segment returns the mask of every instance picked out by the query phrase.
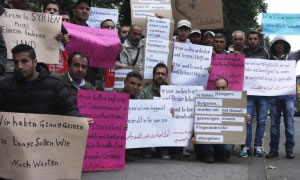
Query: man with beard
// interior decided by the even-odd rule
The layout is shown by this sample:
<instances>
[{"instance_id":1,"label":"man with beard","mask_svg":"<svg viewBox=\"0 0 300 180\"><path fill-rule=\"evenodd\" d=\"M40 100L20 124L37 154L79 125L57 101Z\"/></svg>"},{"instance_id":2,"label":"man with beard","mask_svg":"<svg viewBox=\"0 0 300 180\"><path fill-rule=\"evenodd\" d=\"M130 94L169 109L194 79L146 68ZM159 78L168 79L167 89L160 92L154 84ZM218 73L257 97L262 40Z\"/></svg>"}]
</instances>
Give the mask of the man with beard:
<instances>
[{"instance_id":1,"label":"man with beard","mask_svg":"<svg viewBox=\"0 0 300 180\"><path fill-rule=\"evenodd\" d=\"M73 18L72 23L75 24L84 26L88 26L86 22L88 20L90 12L91 2L90 0L78 0L76 4L73 7Z\"/></svg>"},{"instance_id":2,"label":"man with beard","mask_svg":"<svg viewBox=\"0 0 300 180\"><path fill-rule=\"evenodd\" d=\"M162 63L159 63L154 67L153 72L153 78L151 83L147 86L141 90L138 96L139 99L154 99L154 97L160 97L160 87L163 85L168 85L166 81L166 80L168 76L168 69L166 65ZM169 148L158 148L159 152L160 150L161 158L164 159L168 159L170 158L169 153ZM151 151L152 150L148 148L143 150L143 156L147 158L152 157Z\"/></svg>"},{"instance_id":3,"label":"man with beard","mask_svg":"<svg viewBox=\"0 0 300 180\"><path fill-rule=\"evenodd\" d=\"M142 40L142 37L143 29L141 26L137 25L132 25L129 32L128 39L126 39L123 45L123 49L120 54L120 62L118 62L117 61L116 66L137 66L141 70L143 69L144 55L144 40Z\"/></svg>"},{"instance_id":4,"label":"man with beard","mask_svg":"<svg viewBox=\"0 0 300 180\"><path fill-rule=\"evenodd\" d=\"M90 83L85 80L84 79L87 73L88 61L89 63L88 57L83 54L79 52L73 52L69 57L68 61L69 71L70 72L65 73L62 77L63 80L65 85L69 91L71 95L72 102L76 105L77 105L77 96L78 90L93 90L95 89Z\"/></svg>"}]
</instances>

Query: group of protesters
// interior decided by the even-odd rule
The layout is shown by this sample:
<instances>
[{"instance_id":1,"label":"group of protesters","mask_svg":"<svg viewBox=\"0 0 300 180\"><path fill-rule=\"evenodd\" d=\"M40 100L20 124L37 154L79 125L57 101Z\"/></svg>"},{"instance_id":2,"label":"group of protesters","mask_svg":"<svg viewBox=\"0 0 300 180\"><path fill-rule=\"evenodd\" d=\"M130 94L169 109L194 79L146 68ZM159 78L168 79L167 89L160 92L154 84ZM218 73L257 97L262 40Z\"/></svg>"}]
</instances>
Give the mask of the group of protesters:
<instances>
[{"instance_id":1,"label":"group of protesters","mask_svg":"<svg viewBox=\"0 0 300 180\"><path fill-rule=\"evenodd\" d=\"M105 71L109 70L89 66L89 57L81 52L74 52L68 55L64 48L69 40L68 31L62 26L61 33L56 36L60 48L59 65L47 65L37 62L36 54L34 48L25 44L20 44L14 47L11 51L13 59L7 59L7 52L5 42L1 31L0 36L0 111L30 113L65 115L74 116L81 116L76 106L78 90L105 90ZM241 146L240 157L247 157L252 154L261 157L271 158L279 156L280 122L281 115L283 111L286 139L285 148L287 159L294 159L293 148L295 144L294 139L295 132L294 125L294 96L248 96L247 101L247 114L246 118L247 130L245 144ZM193 29L191 23L187 20L182 20L177 23L173 42L188 43L213 47L213 54L244 54L246 58L256 58L268 60L299 60L300 52L291 52L291 45L282 36L276 36L268 50L264 45L260 29L252 30L248 33L237 30L232 33L232 45L226 50L227 41L225 34L207 31L203 34L199 29ZM101 23L100 28L113 30L117 29L122 43L120 53L115 65L116 69L135 66L141 70L128 73L124 83L125 87L120 92L131 94L129 99L152 99L160 96L160 86L167 85L168 72L172 70L162 63L157 64L153 70L153 80L143 88L143 78L141 74L143 70L145 53L142 25L129 25L119 26L109 18ZM92 3L88 0L78 0L73 6L72 16L67 12L62 12L59 4L52 0L43 7L43 12L62 16L62 21L88 27L87 23ZM195 144L194 148L197 158L208 163L214 163L215 159L228 160L233 149L233 145L223 145ZM187 157L191 155L185 148L169 147L156 148L158 153L164 160L173 157ZM262 144L268 112L269 104L271 108L271 134L270 151L265 155ZM126 160L134 160L135 156L140 153L145 159L153 156L153 148L147 148L138 150L126 150ZM12 9L29 10L28 1L11 0L9 4L1 4L1 14L5 13L3 7ZM215 90L228 90L228 80L222 76L215 81ZM255 115L257 121L254 145L252 145L252 125ZM90 118L88 123L94 123Z\"/></svg>"}]
</instances>

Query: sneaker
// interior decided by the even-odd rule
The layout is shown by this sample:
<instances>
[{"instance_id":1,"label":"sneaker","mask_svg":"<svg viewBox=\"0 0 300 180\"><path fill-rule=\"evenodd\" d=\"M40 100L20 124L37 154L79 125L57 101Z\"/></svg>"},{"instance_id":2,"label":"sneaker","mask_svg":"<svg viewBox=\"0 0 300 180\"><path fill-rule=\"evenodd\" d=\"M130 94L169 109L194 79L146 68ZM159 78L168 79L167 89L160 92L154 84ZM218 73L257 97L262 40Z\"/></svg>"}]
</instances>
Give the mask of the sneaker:
<instances>
[{"instance_id":1,"label":"sneaker","mask_svg":"<svg viewBox=\"0 0 300 180\"><path fill-rule=\"evenodd\" d=\"M250 147L244 146L242 151L240 153L240 157L243 158L249 157L248 156L248 151L251 149L249 148Z\"/></svg>"},{"instance_id":2,"label":"sneaker","mask_svg":"<svg viewBox=\"0 0 300 180\"><path fill-rule=\"evenodd\" d=\"M263 147L256 147L254 152L257 157L263 157L264 156L264 152L262 148Z\"/></svg>"},{"instance_id":3,"label":"sneaker","mask_svg":"<svg viewBox=\"0 0 300 180\"><path fill-rule=\"evenodd\" d=\"M294 153L291 151L287 151L286 154L286 158L289 159L294 159L295 157Z\"/></svg>"},{"instance_id":4,"label":"sneaker","mask_svg":"<svg viewBox=\"0 0 300 180\"><path fill-rule=\"evenodd\" d=\"M170 157L168 153L168 149L161 149L161 159L170 159Z\"/></svg>"},{"instance_id":5,"label":"sneaker","mask_svg":"<svg viewBox=\"0 0 300 180\"><path fill-rule=\"evenodd\" d=\"M268 158L279 157L279 156L278 152L275 152L271 151L264 157Z\"/></svg>"},{"instance_id":6,"label":"sneaker","mask_svg":"<svg viewBox=\"0 0 300 180\"><path fill-rule=\"evenodd\" d=\"M191 155L187 150L183 150L182 154L184 158L185 157L190 157Z\"/></svg>"}]
</instances>

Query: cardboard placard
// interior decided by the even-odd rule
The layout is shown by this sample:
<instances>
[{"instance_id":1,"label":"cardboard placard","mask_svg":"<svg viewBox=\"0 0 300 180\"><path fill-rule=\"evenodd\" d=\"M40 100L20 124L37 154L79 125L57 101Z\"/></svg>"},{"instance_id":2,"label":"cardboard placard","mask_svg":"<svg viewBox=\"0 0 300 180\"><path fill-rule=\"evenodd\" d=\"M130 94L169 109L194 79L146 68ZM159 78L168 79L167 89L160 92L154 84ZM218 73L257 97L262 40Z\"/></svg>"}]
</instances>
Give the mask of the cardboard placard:
<instances>
[{"instance_id":1,"label":"cardboard placard","mask_svg":"<svg viewBox=\"0 0 300 180\"><path fill-rule=\"evenodd\" d=\"M195 119L194 132L196 140L198 144L244 144L246 136L246 128L245 117L247 110L247 95L246 91L197 91L195 94Z\"/></svg>"},{"instance_id":2,"label":"cardboard placard","mask_svg":"<svg viewBox=\"0 0 300 180\"><path fill-rule=\"evenodd\" d=\"M188 0L172 0L172 6L173 14L175 21L175 26L181 20L185 19L186 20L190 21L192 25L192 29L205 29L209 30L216 29L223 29L224 27L223 16L223 7L222 0L192 0L194 1Z\"/></svg>"},{"instance_id":3,"label":"cardboard placard","mask_svg":"<svg viewBox=\"0 0 300 180\"><path fill-rule=\"evenodd\" d=\"M111 9L103 8L91 7L89 18L87 22L87 24L91 27L100 28L100 24L103 23L101 22L107 19L111 19L115 24L115 26L118 22L119 16L119 10L117 9Z\"/></svg>"}]
</instances>

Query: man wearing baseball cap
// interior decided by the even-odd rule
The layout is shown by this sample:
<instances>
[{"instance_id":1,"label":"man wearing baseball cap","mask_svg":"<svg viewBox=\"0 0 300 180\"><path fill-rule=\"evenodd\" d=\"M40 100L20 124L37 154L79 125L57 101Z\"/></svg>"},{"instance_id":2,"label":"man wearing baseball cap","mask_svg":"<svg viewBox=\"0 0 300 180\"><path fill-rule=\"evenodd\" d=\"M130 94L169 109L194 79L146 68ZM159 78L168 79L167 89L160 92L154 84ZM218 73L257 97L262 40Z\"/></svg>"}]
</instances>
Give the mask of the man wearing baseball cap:
<instances>
[{"instance_id":1,"label":"man wearing baseball cap","mask_svg":"<svg viewBox=\"0 0 300 180\"><path fill-rule=\"evenodd\" d=\"M193 44L201 45L202 43L201 31L199 29L195 29L193 30L192 30L189 36L190 42Z\"/></svg>"},{"instance_id":2,"label":"man wearing baseball cap","mask_svg":"<svg viewBox=\"0 0 300 180\"><path fill-rule=\"evenodd\" d=\"M188 38L189 35L191 31L192 26L190 22L186 20L182 20L178 22L177 27L177 31L176 29L177 34L178 35L174 37L174 40L175 42L190 43L189 39Z\"/></svg>"},{"instance_id":3,"label":"man wearing baseball cap","mask_svg":"<svg viewBox=\"0 0 300 180\"><path fill-rule=\"evenodd\" d=\"M215 35L215 33L211 31L208 31L204 33L203 40L203 44L207 46L213 46L213 42Z\"/></svg>"},{"instance_id":4,"label":"man wearing baseball cap","mask_svg":"<svg viewBox=\"0 0 300 180\"><path fill-rule=\"evenodd\" d=\"M73 18L72 23L79 25L88 26L86 22L88 20L90 12L91 2L90 0L78 0L73 7Z\"/></svg>"}]
</instances>

